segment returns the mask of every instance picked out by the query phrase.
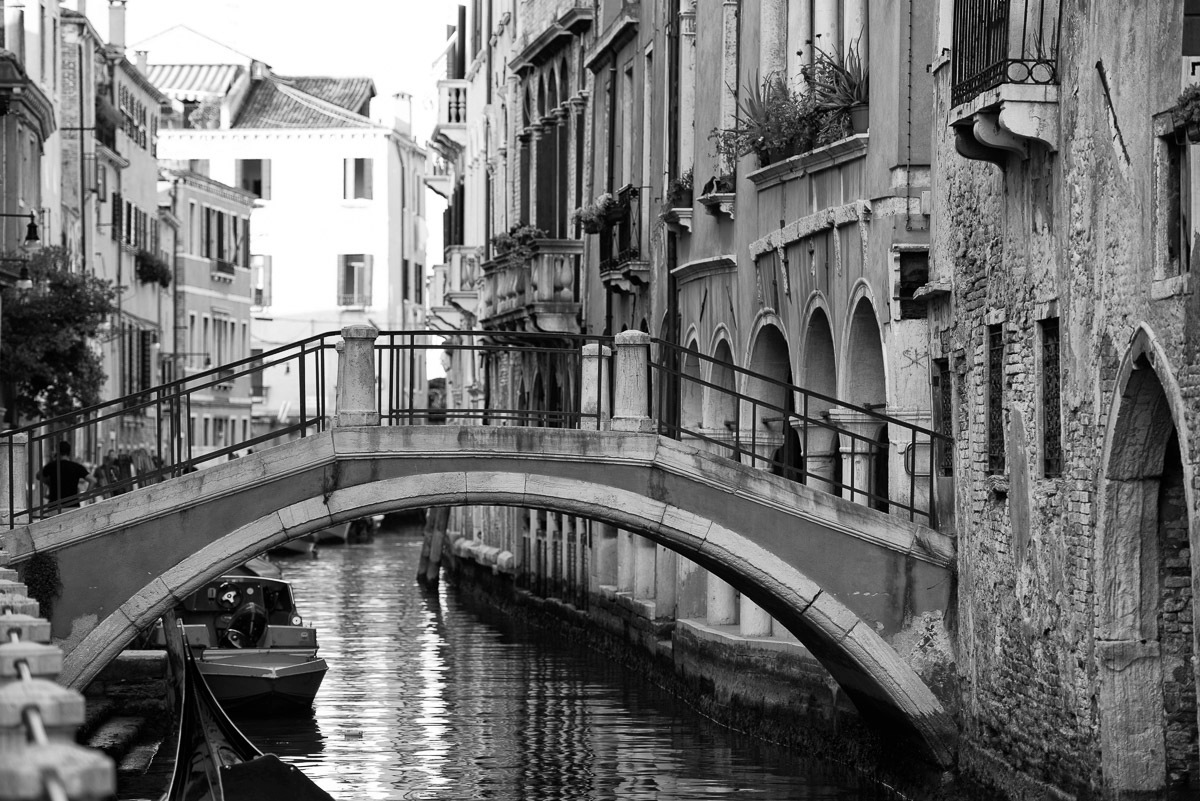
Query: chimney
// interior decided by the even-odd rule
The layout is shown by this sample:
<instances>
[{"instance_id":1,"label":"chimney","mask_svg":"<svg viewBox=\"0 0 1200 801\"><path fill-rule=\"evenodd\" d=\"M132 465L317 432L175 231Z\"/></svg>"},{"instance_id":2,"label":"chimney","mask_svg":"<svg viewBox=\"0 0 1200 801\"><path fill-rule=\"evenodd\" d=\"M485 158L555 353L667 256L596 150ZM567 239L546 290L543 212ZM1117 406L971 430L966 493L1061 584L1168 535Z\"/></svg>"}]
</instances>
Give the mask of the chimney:
<instances>
[{"instance_id":1,"label":"chimney","mask_svg":"<svg viewBox=\"0 0 1200 801\"><path fill-rule=\"evenodd\" d=\"M135 51L136 64L137 68L141 73L146 74L148 70L148 51L144 50Z\"/></svg>"},{"instance_id":2,"label":"chimney","mask_svg":"<svg viewBox=\"0 0 1200 801\"><path fill-rule=\"evenodd\" d=\"M115 49L124 51L126 44L125 40L126 34L125 26L126 0L109 0L109 27L108 44Z\"/></svg>"},{"instance_id":3,"label":"chimney","mask_svg":"<svg viewBox=\"0 0 1200 801\"><path fill-rule=\"evenodd\" d=\"M252 80L257 81L267 78L269 73L269 67L263 62L252 60L250 70L250 76Z\"/></svg>"},{"instance_id":4,"label":"chimney","mask_svg":"<svg viewBox=\"0 0 1200 801\"><path fill-rule=\"evenodd\" d=\"M393 101L393 128L403 134L410 135L412 128L412 95L405 92L398 92L392 95Z\"/></svg>"}]
</instances>

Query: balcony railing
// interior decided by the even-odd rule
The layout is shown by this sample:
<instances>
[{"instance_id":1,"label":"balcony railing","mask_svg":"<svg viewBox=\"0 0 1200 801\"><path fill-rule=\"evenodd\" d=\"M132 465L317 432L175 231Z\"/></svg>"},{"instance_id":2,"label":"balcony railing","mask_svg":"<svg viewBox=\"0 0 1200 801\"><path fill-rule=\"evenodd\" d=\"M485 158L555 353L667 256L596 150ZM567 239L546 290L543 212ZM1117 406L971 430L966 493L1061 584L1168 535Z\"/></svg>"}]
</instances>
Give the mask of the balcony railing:
<instances>
[{"instance_id":1,"label":"balcony railing","mask_svg":"<svg viewBox=\"0 0 1200 801\"><path fill-rule=\"evenodd\" d=\"M611 216L608 224L600 234L599 250L601 272L608 272L618 269L627 262L639 258L639 237L640 202L638 189L628 184L617 192L617 209Z\"/></svg>"},{"instance_id":2,"label":"balcony railing","mask_svg":"<svg viewBox=\"0 0 1200 801\"><path fill-rule=\"evenodd\" d=\"M952 104L956 106L967 102L983 92L1004 84L1049 85L1058 83L1057 54L1060 35L1060 15L1059 0L955 0L954 8L952 52Z\"/></svg>"},{"instance_id":3,"label":"balcony railing","mask_svg":"<svg viewBox=\"0 0 1200 801\"><path fill-rule=\"evenodd\" d=\"M236 273L236 268L234 262L220 259L213 259L211 273L213 278L232 281Z\"/></svg>"},{"instance_id":4,"label":"balcony railing","mask_svg":"<svg viewBox=\"0 0 1200 801\"><path fill-rule=\"evenodd\" d=\"M443 145L440 149L444 156L446 151L465 147L467 142L466 131L468 108L468 81L459 79L445 79L438 82L439 104L438 118L434 133L434 143Z\"/></svg>"},{"instance_id":5,"label":"balcony railing","mask_svg":"<svg viewBox=\"0 0 1200 801\"><path fill-rule=\"evenodd\" d=\"M523 261L504 256L484 262L480 318L485 325L501 323L532 315L536 318L538 327L543 330L565 330L562 326L573 327L580 301L580 267L583 242L576 240L536 239L536 250L527 261Z\"/></svg>"}]
</instances>

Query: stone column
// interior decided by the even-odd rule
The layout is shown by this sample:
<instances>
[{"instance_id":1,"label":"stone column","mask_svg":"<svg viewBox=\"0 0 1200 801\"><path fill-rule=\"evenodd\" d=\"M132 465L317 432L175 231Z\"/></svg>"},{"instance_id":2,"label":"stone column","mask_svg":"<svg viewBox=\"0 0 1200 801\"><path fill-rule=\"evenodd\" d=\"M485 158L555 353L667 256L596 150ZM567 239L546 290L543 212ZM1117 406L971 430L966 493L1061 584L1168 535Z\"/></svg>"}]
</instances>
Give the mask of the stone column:
<instances>
[{"instance_id":1,"label":"stone column","mask_svg":"<svg viewBox=\"0 0 1200 801\"><path fill-rule=\"evenodd\" d=\"M617 592L633 593L635 581L636 553L634 543L635 535L622 529L617 529L618 533L617 542Z\"/></svg>"},{"instance_id":2,"label":"stone column","mask_svg":"<svg viewBox=\"0 0 1200 801\"><path fill-rule=\"evenodd\" d=\"M616 528L608 524L592 522L593 530L596 534L593 541L593 552L592 567L594 579L593 591L598 592L600 586L616 586L618 582L618 532Z\"/></svg>"},{"instance_id":3,"label":"stone column","mask_svg":"<svg viewBox=\"0 0 1200 801\"><path fill-rule=\"evenodd\" d=\"M563 577L559 561L556 557L556 544L560 542L559 513L548 511L545 514L544 546L545 560L543 568L550 583L550 594L556 593L560 588L559 583Z\"/></svg>"},{"instance_id":4,"label":"stone column","mask_svg":"<svg viewBox=\"0 0 1200 801\"><path fill-rule=\"evenodd\" d=\"M705 619L708 587L708 573L689 558L676 555L675 602L675 618Z\"/></svg>"},{"instance_id":5,"label":"stone column","mask_svg":"<svg viewBox=\"0 0 1200 801\"><path fill-rule=\"evenodd\" d=\"M760 81L782 77L787 65L788 0L760 0L759 5L760 12L759 28L760 36L758 73Z\"/></svg>"},{"instance_id":6,"label":"stone column","mask_svg":"<svg viewBox=\"0 0 1200 801\"><path fill-rule=\"evenodd\" d=\"M868 49L869 15L868 0L843 0L842 33L842 54L847 54L856 48L865 68L868 62Z\"/></svg>"},{"instance_id":7,"label":"stone column","mask_svg":"<svg viewBox=\"0 0 1200 801\"><path fill-rule=\"evenodd\" d=\"M656 564L655 587L656 617L660 619L674 619L676 615L677 601L677 591L676 580L678 571L677 564L679 557L674 551L663 546L656 546Z\"/></svg>"},{"instance_id":8,"label":"stone column","mask_svg":"<svg viewBox=\"0 0 1200 801\"><path fill-rule=\"evenodd\" d=\"M839 438L836 432L820 425L794 421L797 435L805 454L806 484L814 489L834 494L840 494L840 489L833 484L836 463L841 457L839 446Z\"/></svg>"},{"instance_id":9,"label":"stone column","mask_svg":"<svg viewBox=\"0 0 1200 801\"><path fill-rule=\"evenodd\" d=\"M375 366L374 361L374 343L379 331L370 325L352 325L342 329L343 347L338 350L338 381L335 426L378 426L380 422L380 413L377 407Z\"/></svg>"},{"instance_id":10,"label":"stone column","mask_svg":"<svg viewBox=\"0 0 1200 801\"><path fill-rule=\"evenodd\" d=\"M679 148L680 173L682 174L693 167L695 155L694 120L695 114L695 60L696 15L695 0L679 0L680 41L679 94Z\"/></svg>"},{"instance_id":11,"label":"stone column","mask_svg":"<svg viewBox=\"0 0 1200 801\"><path fill-rule=\"evenodd\" d=\"M739 634L744 637L770 637L772 630L772 618L760 607L743 594L740 599Z\"/></svg>"},{"instance_id":12,"label":"stone column","mask_svg":"<svg viewBox=\"0 0 1200 801\"><path fill-rule=\"evenodd\" d=\"M737 114L737 93L739 89L738 64L738 19L740 0L722 0L722 68L720 92L720 126L725 129L736 128ZM720 169L732 172L736 164L722 164ZM831 0L836 4L837 0Z\"/></svg>"},{"instance_id":13,"label":"stone column","mask_svg":"<svg viewBox=\"0 0 1200 801\"><path fill-rule=\"evenodd\" d=\"M812 0L792 0L788 4L786 58L787 56L787 72L789 85L794 91L803 88L802 68L812 63L813 48L811 42L813 34Z\"/></svg>"},{"instance_id":14,"label":"stone column","mask_svg":"<svg viewBox=\"0 0 1200 801\"><path fill-rule=\"evenodd\" d=\"M0 440L0 526L5 527L15 518L19 517L27 508L29 457L28 435L24 434L15 434Z\"/></svg>"},{"instance_id":15,"label":"stone column","mask_svg":"<svg viewBox=\"0 0 1200 801\"><path fill-rule=\"evenodd\" d=\"M864 505L870 505L870 496L874 456L873 451L875 434L884 422L860 412L844 409L835 409L830 412L830 418L838 427L846 432L839 436L842 465L843 498Z\"/></svg>"},{"instance_id":16,"label":"stone column","mask_svg":"<svg viewBox=\"0 0 1200 801\"><path fill-rule=\"evenodd\" d=\"M635 598L644 599L652 599L656 597L656 546L654 542L642 536L633 535L634 555L634 577L633 594Z\"/></svg>"},{"instance_id":17,"label":"stone column","mask_svg":"<svg viewBox=\"0 0 1200 801\"><path fill-rule=\"evenodd\" d=\"M580 422L580 428L586 430L595 430L606 427L610 416L609 401L609 374L611 350L598 344L587 344L582 347L581 411L584 416Z\"/></svg>"},{"instance_id":18,"label":"stone column","mask_svg":"<svg viewBox=\"0 0 1200 801\"><path fill-rule=\"evenodd\" d=\"M714 574L708 573L707 609L706 620L708 625L712 626L736 624L738 611L737 595L732 586Z\"/></svg>"},{"instance_id":19,"label":"stone column","mask_svg":"<svg viewBox=\"0 0 1200 801\"><path fill-rule=\"evenodd\" d=\"M840 26L840 0L813 0L813 33L815 45L832 57L836 57L841 45Z\"/></svg>"},{"instance_id":20,"label":"stone column","mask_svg":"<svg viewBox=\"0 0 1200 801\"><path fill-rule=\"evenodd\" d=\"M649 395L650 387L649 364L650 335L639 331L625 331L615 336L616 353L615 366L615 399L612 429L622 431L653 432L655 423L650 417L650 406Z\"/></svg>"}]
</instances>

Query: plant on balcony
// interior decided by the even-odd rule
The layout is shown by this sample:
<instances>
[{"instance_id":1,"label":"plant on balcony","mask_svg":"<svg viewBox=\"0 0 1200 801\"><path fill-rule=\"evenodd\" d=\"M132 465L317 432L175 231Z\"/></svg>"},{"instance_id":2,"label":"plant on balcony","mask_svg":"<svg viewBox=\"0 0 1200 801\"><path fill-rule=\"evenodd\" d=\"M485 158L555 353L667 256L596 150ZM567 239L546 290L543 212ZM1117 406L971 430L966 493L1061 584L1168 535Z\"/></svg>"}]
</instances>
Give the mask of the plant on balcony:
<instances>
[{"instance_id":1,"label":"plant on balcony","mask_svg":"<svg viewBox=\"0 0 1200 801\"><path fill-rule=\"evenodd\" d=\"M579 224L586 233L593 234L600 233L611 221L613 217L619 210L619 204L616 198L610 193L603 193L593 201L574 210L571 215L571 222Z\"/></svg>"},{"instance_id":2,"label":"plant on balcony","mask_svg":"<svg viewBox=\"0 0 1200 801\"><path fill-rule=\"evenodd\" d=\"M511 227L509 231L496 234L490 240L493 256L493 262L506 267L519 265L527 262L537 253L537 240L547 238L547 232L530 224L519 224Z\"/></svg>"},{"instance_id":3,"label":"plant on balcony","mask_svg":"<svg viewBox=\"0 0 1200 801\"><path fill-rule=\"evenodd\" d=\"M814 145L821 120L812 93L800 93L792 90L781 75L771 74L759 83L748 85L743 92L743 98L738 104L734 128L714 129L710 136L714 140L722 172L722 177L730 177L738 159L752 153L757 155L761 166L810 150Z\"/></svg>"},{"instance_id":4,"label":"plant on balcony","mask_svg":"<svg viewBox=\"0 0 1200 801\"><path fill-rule=\"evenodd\" d=\"M828 138L844 131L835 130L840 127L856 132L865 132L867 128L867 106L869 102L869 72L863 62L859 49L859 40L855 39L847 48L844 56L829 53L814 44L814 61L802 69L802 73L810 88L810 92L817 111L826 115L819 139L825 139L824 144L836 140Z\"/></svg>"},{"instance_id":5,"label":"plant on balcony","mask_svg":"<svg viewBox=\"0 0 1200 801\"><path fill-rule=\"evenodd\" d=\"M1194 143L1200 141L1200 85L1193 84L1186 87L1179 96L1172 110L1172 118L1176 130L1186 134L1188 140Z\"/></svg>"},{"instance_id":6,"label":"plant on balcony","mask_svg":"<svg viewBox=\"0 0 1200 801\"><path fill-rule=\"evenodd\" d=\"M158 283L164 288L169 287L172 280L172 270L165 260L155 254L145 250L139 250L136 255L135 262L135 270L138 280L143 283Z\"/></svg>"},{"instance_id":7,"label":"plant on balcony","mask_svg":"<svg viewBox=\"0 0 1200 801\"><path fill-rule=\"evenodd\" d=\"M666 190L663 204L659 216L660 222L673 222L679 218L674 209L690 209L693 202L693 172L691 167L681 175L671 181Z\"/></svg>"}]
</instances>

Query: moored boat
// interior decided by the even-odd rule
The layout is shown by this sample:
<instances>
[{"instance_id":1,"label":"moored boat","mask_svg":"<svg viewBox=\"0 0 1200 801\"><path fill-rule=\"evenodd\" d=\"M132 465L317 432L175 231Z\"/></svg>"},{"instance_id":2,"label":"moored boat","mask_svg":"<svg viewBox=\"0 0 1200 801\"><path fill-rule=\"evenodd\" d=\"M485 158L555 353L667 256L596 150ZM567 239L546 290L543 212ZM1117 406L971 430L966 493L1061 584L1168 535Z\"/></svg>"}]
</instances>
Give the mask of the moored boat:
<instances>
[{"instance_id":1,"label":"moored boat","mask_svg":"<svg viewBox=\"0 0 1200 801\"><path fill-rule=\"evenodd\" d=\"M269 551L272 555L281 557L286 556L309 555L315 555L316 539L312 534L307 534L276 546Z\"/></svg>"},{"instance_id":2,"label":"moored boat","mask_svg":"<svg viewBox=\"0 0 1200 801\"><path fill-rule=\"evenodd\" d=\"M348 539L348 532L352 523L348 522L336 524L313 533L311 536L316 546L340 545L346 543Z\"/></svg>"},{"instance_id":3,"label":"moored boat","mask_svg":"<svg viewBox=\"0 0 1200 801\"><path fill-rule=\"evenodd\" d=\"M252 707L261 711L308 711L328 669L325 661L317 656L316 629L305 625L295 607L289 582L258 576L227 575L214 580L186 598L177 611L188 645L214 696L228 709Z\"/></svg>"},{"instance_id":4,"label":"moored boat","mask_svg":"<svg viewBox=\"0 0 1200 801\"><path fill-rule=\"evenodd\" d=\"M175 762L170 786L160 801L238 801L243 798L258 801L332 801L331 797L294 766L285 765L274 754L264 754L248 740L224 712L208 687L190 648L186 647L173 614L165 619L164 634L173 676L179 725Z\"/></svg>"}]
</instances>

